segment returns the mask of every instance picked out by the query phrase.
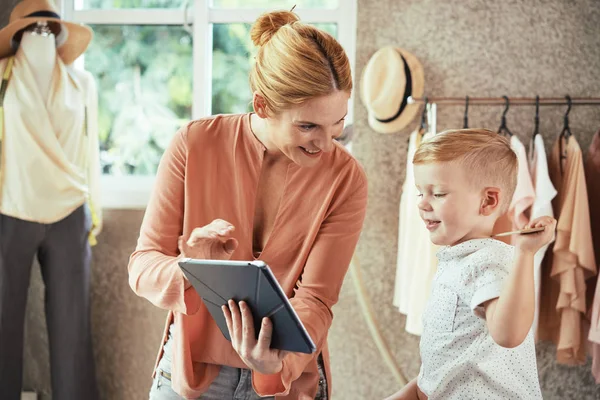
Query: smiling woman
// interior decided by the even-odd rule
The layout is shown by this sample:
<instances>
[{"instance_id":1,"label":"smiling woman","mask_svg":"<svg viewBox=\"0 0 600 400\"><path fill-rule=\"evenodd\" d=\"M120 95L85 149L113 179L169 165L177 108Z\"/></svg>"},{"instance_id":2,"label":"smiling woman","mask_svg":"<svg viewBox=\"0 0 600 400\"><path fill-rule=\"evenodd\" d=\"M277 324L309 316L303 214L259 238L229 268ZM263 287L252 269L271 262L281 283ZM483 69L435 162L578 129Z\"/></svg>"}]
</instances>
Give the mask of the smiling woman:
<instances>
[{"instance_id":1,"label":"smiling woman","mask_svg":"<svg viewBox=\"0 0 600 400\"><path fill-rule=\"evenodd\" d=\"M242 392L247 399L267 398L290 399L306 398L327 399L331 391L327 335L333 319L332 308L336 302L361 231L366 209L367 189L365 173L358 163L336 139L341 136L352 88L352 80L349 60L341 46L329 33L301 22L291 11L266 13L257 19L249 35L258 48L250 76L254 113L219 115L190 122L177 133L161 160L153 194L145 215L137 248L130 258L129 281L133 290L159 307L169 310L168 325L150 399L197 398L206 400L229 398ZM223 312L229 322L231 343L224 337L202 301L179 269L178 262L183 257L211 259L262 260L269 265L316 346L315 354L287 353L270 348L271 321L264 319L257 339L246 327L255 325L249 310L243 303L232 302Z\"/></svg>"}]
</instances>

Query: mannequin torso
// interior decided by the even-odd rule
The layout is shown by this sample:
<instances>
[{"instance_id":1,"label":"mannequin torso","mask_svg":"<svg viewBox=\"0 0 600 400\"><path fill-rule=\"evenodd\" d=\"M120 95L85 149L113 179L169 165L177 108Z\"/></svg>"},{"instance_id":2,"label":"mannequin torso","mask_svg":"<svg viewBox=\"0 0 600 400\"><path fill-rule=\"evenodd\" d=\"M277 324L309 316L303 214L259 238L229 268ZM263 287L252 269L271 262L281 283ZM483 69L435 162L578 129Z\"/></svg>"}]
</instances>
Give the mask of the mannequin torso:
<instances>
[{"instance_id":1,"label":"mannequin torso","mask_svg":"<svg viewBox=\"0 0 600 400\"><path fill-rule=\"evenodd\" d=\"M65 46L66 31L61 30L55 35L44 22L39 22L10 43L16 49L10 82L6 90L4 133L20 140L3 140L0 191L0 213L23 220L49 224L62 220L88 200L92 204L100 204L100 163L99 156L97 91L93 76L87 71L59 62L61 37ZM97 235L101 229L101 208L95 207L95 217L93 232ZM4 71L9 62L9 58L0 59L0 71ZM31 167L44 171L46 175L30 172ZM30 181L27 185L23 185L24 180Z\"/></svg>"}]
</instances>

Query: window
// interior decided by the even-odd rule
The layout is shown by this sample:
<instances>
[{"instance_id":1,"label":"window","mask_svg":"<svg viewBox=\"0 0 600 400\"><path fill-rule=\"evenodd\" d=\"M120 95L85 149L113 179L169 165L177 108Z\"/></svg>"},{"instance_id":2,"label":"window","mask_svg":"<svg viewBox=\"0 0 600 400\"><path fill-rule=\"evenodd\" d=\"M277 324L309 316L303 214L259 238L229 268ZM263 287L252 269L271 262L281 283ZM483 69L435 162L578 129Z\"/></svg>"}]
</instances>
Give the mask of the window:
<instances>
[{"instance_id":1,"label":"window","mask_svg":"<svg viewBox=\"0 0 600 400\"><path fill-rule=\"evenodd\" d=\"M305 8L326 8L333 9L338 7L340 0L280 0L276 1L266 0L213 0L213 6L220 8L255 8L274 7L285 9L290 9L296 5Z\"/></svg>"},{"instance_id":2,"label":"window","mask_svg":"<svg viewBox=\"0 0 600 400\"><path fill-rule=\"evenodd\" d=\"M145 208L152 186L153 180L160 158L175 131L188 120L219 113L241 113L249 111L251 98L248 76L254 49L249 36L250 25L263 11L294 8L303 22L313 24L337 37L348 53L353 67L355 50L356 0L62 0L63 19L87 24L95 31L94 39L88 50L77 62L95 76L99 94L99 129L101 153L103 204L104 208ZM346 123L352 123L352 98Z\"/></svg>"},{"instance_id":3,"label":"window","mask_svg":"<svg viewBox=\"0 0 600 400\"><path fill-rule=\"evenodd\" d=\"M181 0L85 0L79 1L75 0L75 9L79 10L84 9L138 9L159 8L163 9L172 8L177 8L181 6L182 2Z\"/></svg>"},{"instance_id":4,"label":"window","mask_svg":"<svg viewBox=\"0 0 600 400\"><path fill-rule=\"evenodd\" d=\"M99 103L99 133L103 173L115 176L128 175L154 175L160 158L172 135L182 124L191 119L192 91L192 48L190 35L180 27L159 25L152 26L134 25L92 25L96 37L85 56L85 68L95 76L98 87Z\"/></svg>"}]
</instances>

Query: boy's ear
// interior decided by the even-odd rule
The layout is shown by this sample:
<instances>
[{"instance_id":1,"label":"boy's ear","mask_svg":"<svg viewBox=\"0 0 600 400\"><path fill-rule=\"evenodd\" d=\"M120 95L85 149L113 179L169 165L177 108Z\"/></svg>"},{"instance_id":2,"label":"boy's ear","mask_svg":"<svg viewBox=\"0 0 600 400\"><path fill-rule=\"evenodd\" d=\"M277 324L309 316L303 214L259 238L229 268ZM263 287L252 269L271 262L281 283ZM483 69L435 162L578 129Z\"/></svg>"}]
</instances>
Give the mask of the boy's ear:
<instances>
[{"instance_id":1,"label":"boy's ear","mask_svg":"<svg viewBox=\"0 0 600 400\"><path fill-rule=\"evenodd\" d=\"M500 201L500 189L495 187L488 187L484 189L482 204L480 208L480 214L485 216L489 216L499 209Z\"/></svg>"}]
</instances>

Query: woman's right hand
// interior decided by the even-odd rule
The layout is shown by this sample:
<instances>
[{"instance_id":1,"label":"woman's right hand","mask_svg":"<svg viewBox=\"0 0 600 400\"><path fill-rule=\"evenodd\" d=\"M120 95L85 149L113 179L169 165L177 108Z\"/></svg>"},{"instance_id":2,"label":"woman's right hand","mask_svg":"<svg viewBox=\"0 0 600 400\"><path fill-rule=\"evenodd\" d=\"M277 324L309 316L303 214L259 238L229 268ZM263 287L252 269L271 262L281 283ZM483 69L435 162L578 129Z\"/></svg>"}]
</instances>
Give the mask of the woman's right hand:
<instances>
[{"instance_id":1,"label":"woman's right hand","mask_svg":"<svg viewBox=\"0 0 600 400\"><path fill-rule=\"evenodd\" d=\"M192 232L188 240L186 240L182 237L179 238L179 249L183 257L199 259L226 260L230 259L238 245L238 241L232 237L235 227L228 222L220 219L216 219L206 226L195 228Z\"/></svg>"}]
</instances>

